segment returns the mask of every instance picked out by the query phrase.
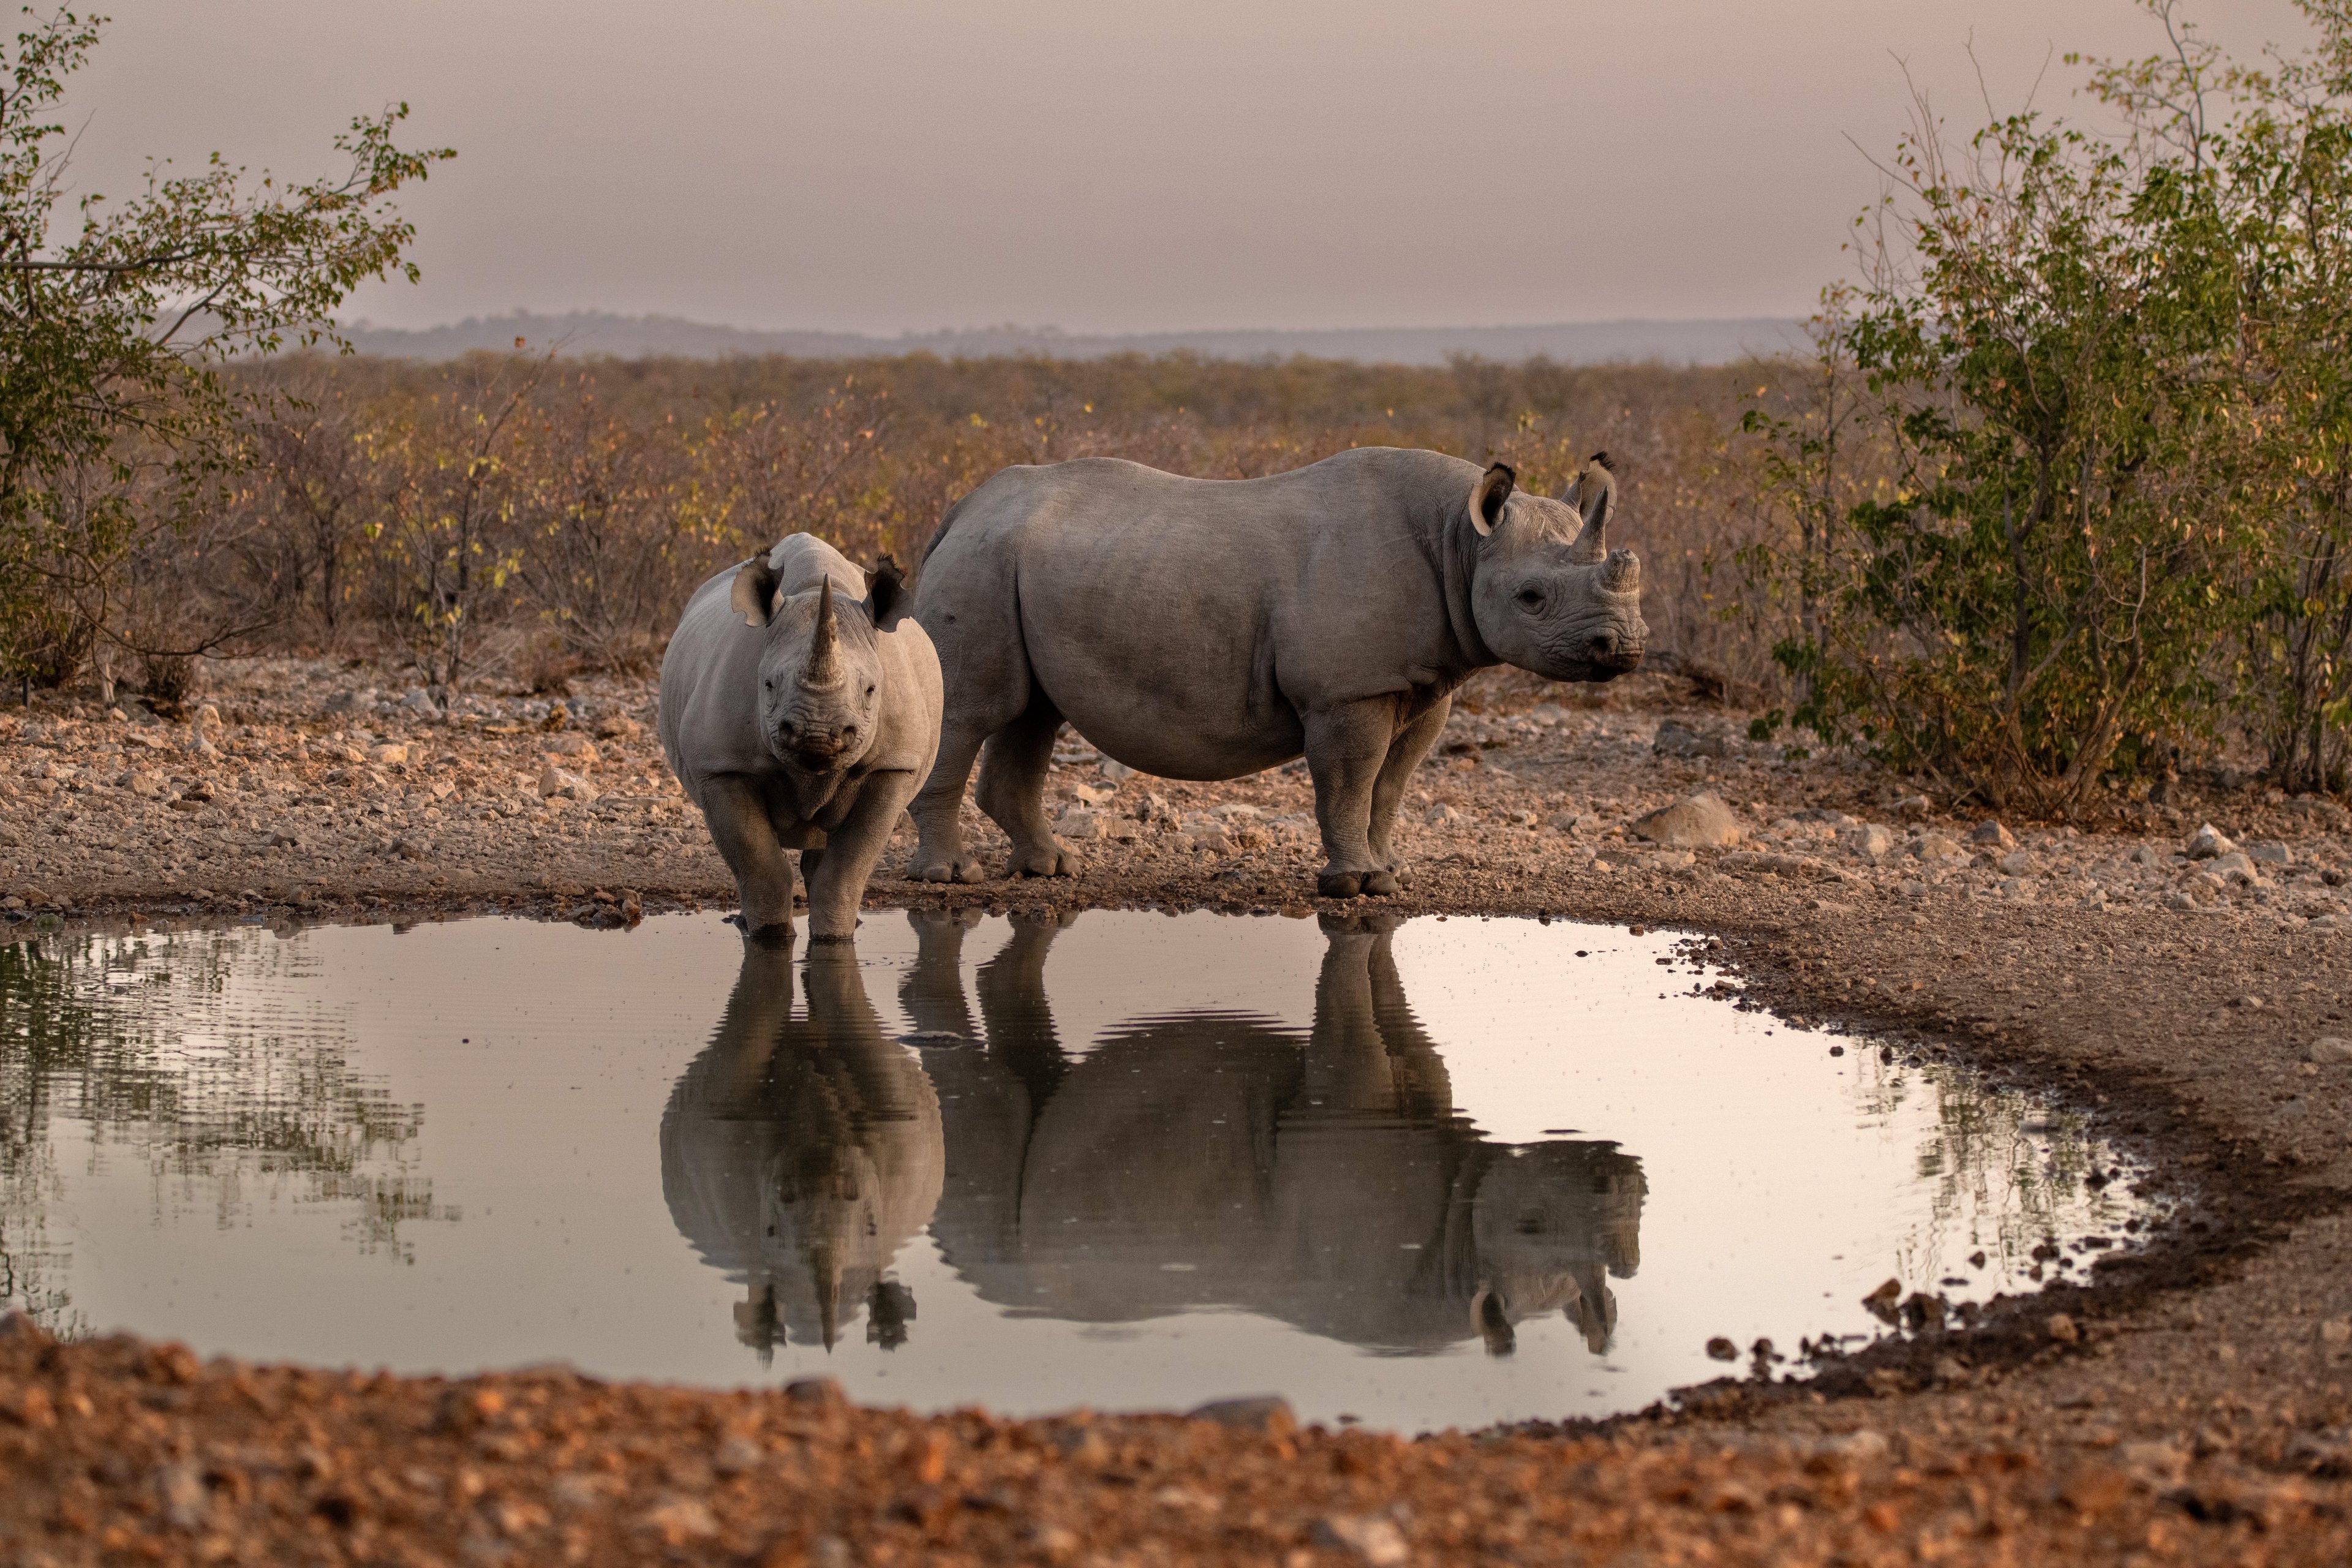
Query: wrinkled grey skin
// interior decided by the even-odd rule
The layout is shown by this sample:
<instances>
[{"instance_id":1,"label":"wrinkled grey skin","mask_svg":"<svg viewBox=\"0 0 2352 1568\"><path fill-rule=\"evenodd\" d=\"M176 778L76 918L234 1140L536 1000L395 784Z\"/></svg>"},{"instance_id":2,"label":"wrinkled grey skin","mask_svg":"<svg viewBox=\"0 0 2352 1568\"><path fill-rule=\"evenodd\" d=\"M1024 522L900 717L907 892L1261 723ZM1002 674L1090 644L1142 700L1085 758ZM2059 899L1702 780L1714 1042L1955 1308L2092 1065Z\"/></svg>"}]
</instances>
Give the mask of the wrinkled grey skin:
<instances>
[{"instance_id":1,"label":"wrinkled grey skin","mask_svg":"<svg viewBox=\"0 0 2352 1568\"><path fill-rule=\"evenodd\" d=\"M936 753L943 688L937 656L922 627L904 616L906 592L893 565L863 574L830 545L802 533L704 583L690 600L663 660L659 704L661 737L670 765L706 820L737 881L746 936L790 939L795 872L783 849L799 849L815 940L847 940L853 935L866 883L903 810L924 781Z\"/></svg>"},{"instance_id":2,"label":"wrinkled grey skin","mask_svg":"<svg viewBox=\"0 0 2352 1568\"><path fill-rule=\"evenodd\" d=\"M1054 734L1065 720L1106 754L1148 773L1180 779L1232 779L1307 755L1327 858L1317 889L1328 897L1395 893L1401 886L1391 828L1408 778L1445 722L1453 692L1475 669L1505 661L1559 680L1607 680L1639 665L1645 639L1635 556L1604 543L1616 488L1601 458L1591 462L1566 500L1514 492L1515 475L1431 451L1368 447L1265 479L1222 481L1181 479L1124 461L1097 458L1002 470L950 510L926 555L914 611L940 649L948 696L937 765L911 810L922 836L914 872L927 880L977 882L985 874L964 843L958 813L968 776L984 744L977 802L1013 840L1008 874L1058 875L1076 870L1074 853L1052 837L1041 799Z\"/></svg>"}]
</instances>

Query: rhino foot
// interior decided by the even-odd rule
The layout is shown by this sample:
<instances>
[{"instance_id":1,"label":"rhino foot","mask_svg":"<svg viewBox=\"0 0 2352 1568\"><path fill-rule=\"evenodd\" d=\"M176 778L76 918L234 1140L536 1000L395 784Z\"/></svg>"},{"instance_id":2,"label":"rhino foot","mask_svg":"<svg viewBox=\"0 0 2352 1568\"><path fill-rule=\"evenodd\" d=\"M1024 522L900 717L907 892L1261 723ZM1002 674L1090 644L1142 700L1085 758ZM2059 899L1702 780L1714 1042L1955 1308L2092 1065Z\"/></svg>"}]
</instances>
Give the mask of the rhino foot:
<instances>
[{"instance_id":1,"label":"rhino foot","mask_svg":"<svg viewBox=\"0 0 2352 1568\"><path fill-rule=\"evenodd\" d=\"M940 860L917 866L912 872L912 879L938 883L979 884L986 879L984 869L976 856L961 855L951 860Z\"/></svg>"},{"instance_id":2,"label":"rhino foot","mask_svg":"<svg viewBox=\"0 0 2352 1568\"><path fill-rule=\"evenodd\" d=\"M1367 896L1381 897L1395 895L1402 889L1399 875L1383 868L1364 871L1327 869L1318 874L1318 896L1339 899L1351 899Z\"/></svg>"},{"instance_id":3,"label":"rhino foot","mask_svg":"<svg viewBox=\"0 0 2352 1568\"><path fill-rule=\"evenodd\" d=\"M1055 843L1044 848L1024 853L1016 852L1008 862L1006 876L1050 878L1078 875L1081 862L1076 853Z\"/></svg>"}]
</instances>

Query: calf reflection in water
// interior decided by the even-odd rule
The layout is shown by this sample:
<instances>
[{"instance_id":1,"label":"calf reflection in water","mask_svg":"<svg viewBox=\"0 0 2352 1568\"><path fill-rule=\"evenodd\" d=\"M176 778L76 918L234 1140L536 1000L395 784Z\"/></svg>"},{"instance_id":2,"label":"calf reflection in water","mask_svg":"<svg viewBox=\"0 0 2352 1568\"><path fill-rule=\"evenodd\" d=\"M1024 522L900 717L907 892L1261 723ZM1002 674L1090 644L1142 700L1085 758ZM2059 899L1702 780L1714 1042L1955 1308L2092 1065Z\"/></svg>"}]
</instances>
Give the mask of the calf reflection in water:
<instances>
[{"instance_id":1,"label":"calf reflection in water","mask_svg":"<svg viewBox=\"0 0 2352 1568\"><path fill-rule=\"evenodd\" d=\"M791 946L747 942L740 973L712 1042L690 1065L675 1088L660 1131L664 1193L675 1223L705 1259L747 1289L735 1310L738 1336L768 1359L778 1342L832 1344L860 1303L867 1310L867 1337L889 1348L903 1341L916 1305L903 1286L883 1277L894 1255L930 1220L941 1191L943 1145L938 1097L919 1066L905 1048L885 1036L866 991L854 949L845 943L815 944L804 967L807 1011L794 1017Z\"/></svg>"},{"instance_id":2,"label":"calf reflection in water","mask_svg":"<svg viewBox=\"0 0 2352 1568\"><path fill-rule=\"evenodd\" d=\"M739 1317L750 1342L825 1339L865 1301L871 1337L892 1344L913 1305L881 1270L927 1220L944 1258L980 1295L1016 1314L1091 1322L1133 1321L1205 1306L1252 1310L1344 1342L1391 1352L1433 1352L1471 1337L1507 1354L1520 1321L1562 1310L1596 1354L1609 1346L1616 1311L1606 1277L1634 1272L1644 1183L1638 1160L1602 1142L1494 1144L1454 1110L1445 1065L1408 1007L1389 944L1395 920L1328 930L1310 1031L1248 1014L1198 1012L1130 1021L1075 1058L1060 1047L1044 973L1058 922L1014 919L1011 942L978 972L976 1031L959 966L973 912L912 914L921 951L901 990L922 1063L882 1037L853 964L812 959L807 1015L793 1019L789 966L751 954L716 1040L679 1082L663 1127L665 1184L675 1219L708 1258L751 1288Z\"/></svg>"}]
</instances>

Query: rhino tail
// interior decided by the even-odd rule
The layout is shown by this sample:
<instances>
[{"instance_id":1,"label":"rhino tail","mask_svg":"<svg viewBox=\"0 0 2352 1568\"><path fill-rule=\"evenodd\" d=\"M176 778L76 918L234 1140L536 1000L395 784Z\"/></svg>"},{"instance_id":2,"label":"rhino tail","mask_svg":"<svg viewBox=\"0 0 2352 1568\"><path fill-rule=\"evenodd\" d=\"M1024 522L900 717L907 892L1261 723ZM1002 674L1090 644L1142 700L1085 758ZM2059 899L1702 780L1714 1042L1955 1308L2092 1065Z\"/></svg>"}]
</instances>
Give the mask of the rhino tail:
<instances>
[{"instance_id":1,"label":"rhino tail","mask_svg":"<svg viewBox=\"0 0 2352 1568\"><path fill-rule=\"evenodd\" d=\"M929 540L918 563L919 574L922 565L940 546L971 497L971 492L956 500L948 507L940 521Z\"/></svg>"}]
</instances>

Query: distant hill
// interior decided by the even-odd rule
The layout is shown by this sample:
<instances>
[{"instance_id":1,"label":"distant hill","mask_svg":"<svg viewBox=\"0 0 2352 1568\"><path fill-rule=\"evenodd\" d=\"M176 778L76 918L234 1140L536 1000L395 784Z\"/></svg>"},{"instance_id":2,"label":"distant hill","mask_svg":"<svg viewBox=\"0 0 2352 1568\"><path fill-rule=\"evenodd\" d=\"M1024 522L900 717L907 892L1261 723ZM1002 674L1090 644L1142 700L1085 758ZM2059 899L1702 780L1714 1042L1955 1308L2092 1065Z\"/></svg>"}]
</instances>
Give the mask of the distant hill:
<instances>
[{"instance_id":1,"label":"distant hill","mask_svg":"<svg viewBox=\"0 0 2352 1568\"><path fill-rule=\"evenodd\" d=\"M352 325L344 331L362 353L442 361L475 349L509 350L520 336L534 350L560 342L572 355L714 357L778 354L821 360L929 353L946 358L1019 356L1084 359L1127 353L1153 355L1186 351L1214 358L1250 360L1302 356L1431 366L1459 353L1507 362L1543 356L1565 364L1644 362L1706 365L1787 352L1802 344L1802 323L1796 319L1641 320L1525 326L1271 331L1214 331L1108 335L1075 335L1052 328L998 327L886 337L850 333L748 330L661 316L624 316L589 310L551 315L518 311L419 331Z\"/></svg>"}]
</instances>

